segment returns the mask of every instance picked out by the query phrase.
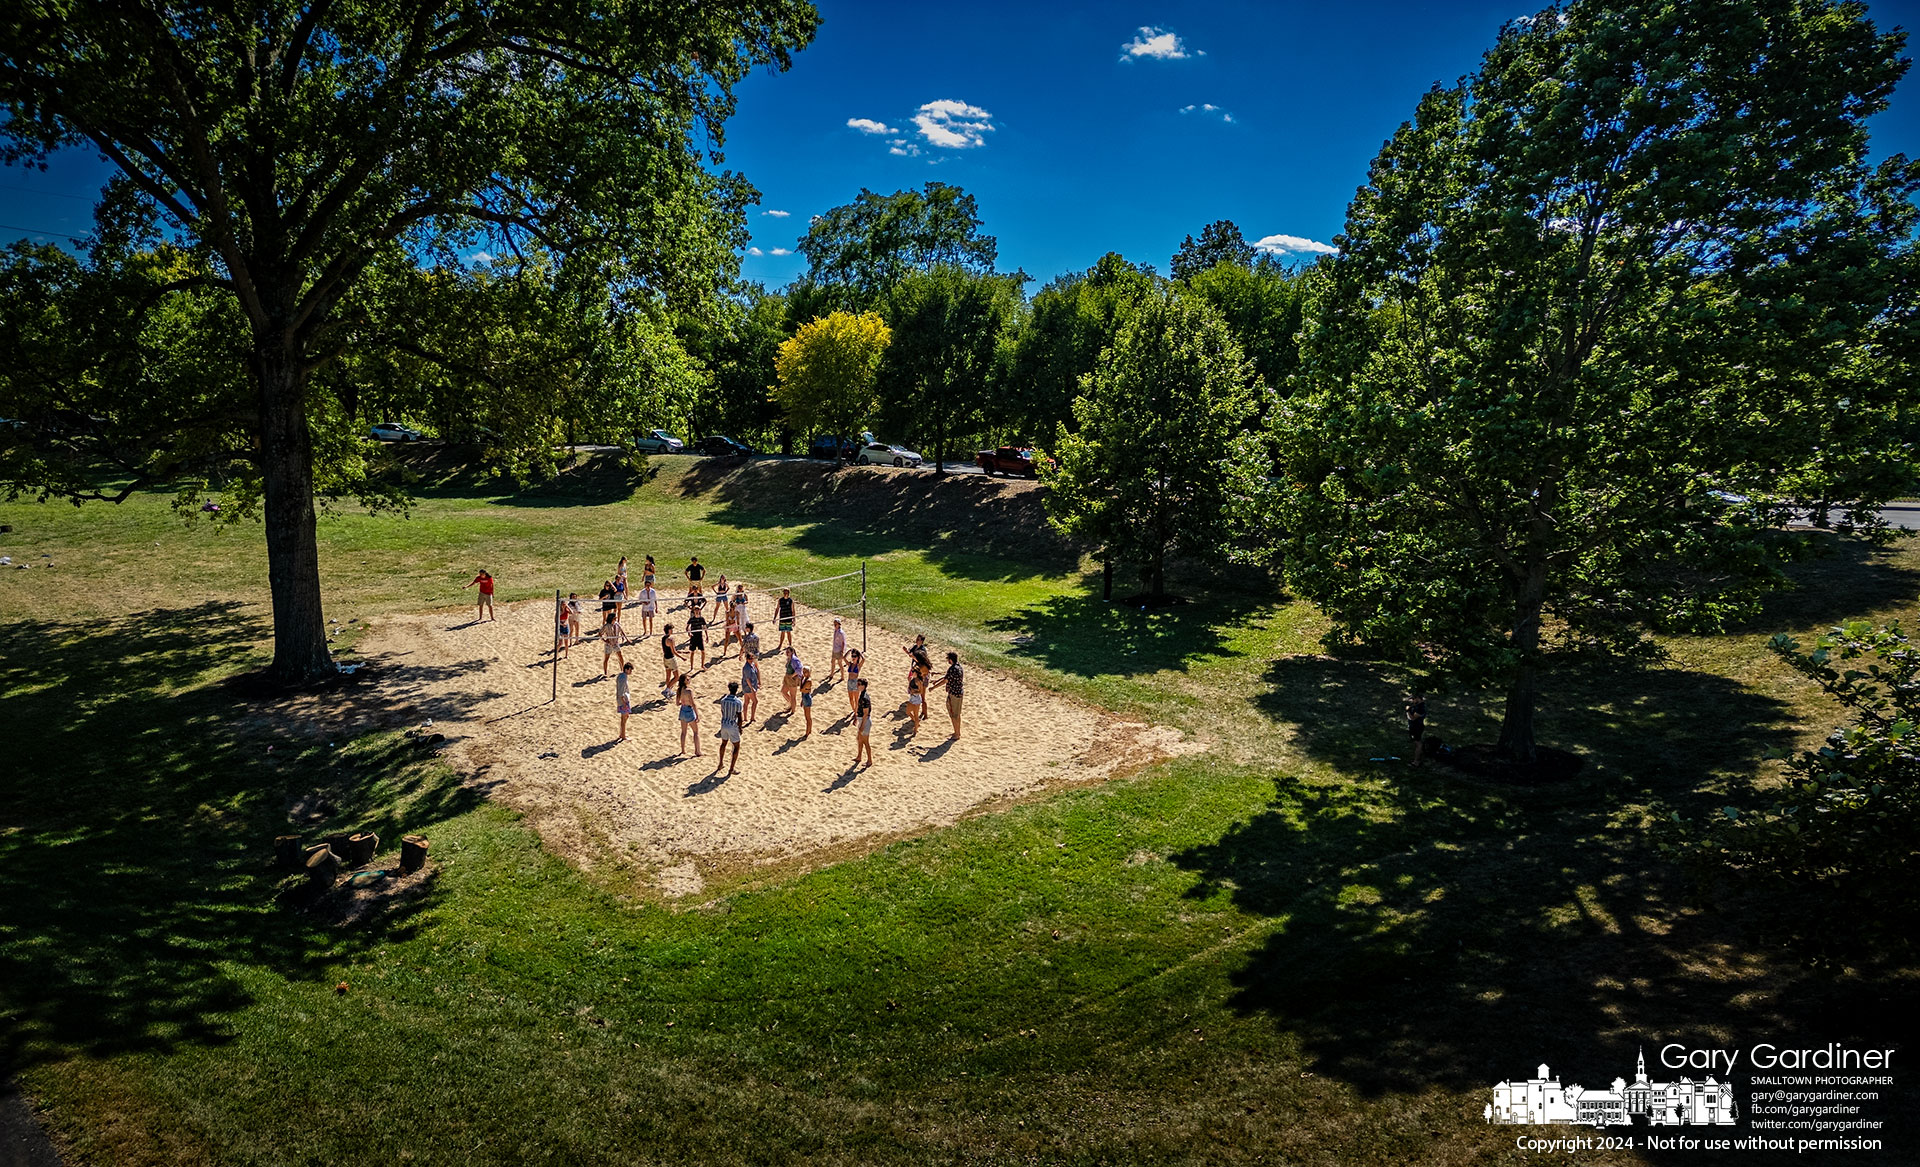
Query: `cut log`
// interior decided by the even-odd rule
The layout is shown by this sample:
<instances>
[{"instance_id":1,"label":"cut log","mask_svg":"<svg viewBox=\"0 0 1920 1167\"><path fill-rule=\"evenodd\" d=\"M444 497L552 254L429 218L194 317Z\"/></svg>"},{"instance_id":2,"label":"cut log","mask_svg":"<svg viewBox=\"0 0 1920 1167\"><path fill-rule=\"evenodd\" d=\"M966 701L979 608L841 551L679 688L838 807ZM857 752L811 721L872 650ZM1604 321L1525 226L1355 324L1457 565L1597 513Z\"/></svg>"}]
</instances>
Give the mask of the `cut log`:
<instances>
[{"instance_id":1,"label":"cut log","mask_svg":"<svg viewBox=\"0 0 1920 1167\"><path fill-rule=\"evenodd\" d=\"M351 868L357 868L368 864L377 852L379 841L377 834L370 832L359 832L349 836L345 841L343 848L338 851L344 863Z\"/></svg>"},{"instance_id":2,"label":"cut log","mask_svg":"<svg viewBox=\"0 0 1920 1167\"><path fill-rule=\"evenodd\" d=\"M405 836L402 841L400 857L400 865L403 872L411 873L420 870L427 861L430 844L427 838L416 834Z\"/></svg>"},{"instance_id":3,"label":"cut log","mask_svg":"<svg viewBox=\"0 0 1920 1167\"><path fill-rule=\"evenodd\" d=\"M309 884L315 891L323 891L331 888L337 880L340 872L340 861L330 848L324 845L309 852L306 863Z\"/></svg>"},{"instance_id":4,"label":"cut log","mask_svg":"<svg viewBox=\"0 0 1920 1167\"><path fill-rule=\"evenodd\" d=\"M298 835L281 835L275 837L274 844L275 866L284 870L294 870L301 866L303 859L303 849Z\"/></svg>"}]
</instances>

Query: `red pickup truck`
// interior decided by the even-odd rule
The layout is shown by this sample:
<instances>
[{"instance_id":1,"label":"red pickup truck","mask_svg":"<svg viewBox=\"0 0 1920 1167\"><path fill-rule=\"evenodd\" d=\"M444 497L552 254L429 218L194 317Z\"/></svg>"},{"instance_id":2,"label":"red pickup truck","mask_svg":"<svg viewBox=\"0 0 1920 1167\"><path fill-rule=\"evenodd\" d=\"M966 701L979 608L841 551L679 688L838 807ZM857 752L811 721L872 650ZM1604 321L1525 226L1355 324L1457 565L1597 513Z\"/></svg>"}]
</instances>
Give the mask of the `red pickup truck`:
<instances>
[{"instance_id":1,"label":"red pickup truck","mask_svg":"<svg viewBox=\"0 0 1920 1167\"><path fill-rule=\"evenodd\" d=\"M1038 478L1038 462L1033 448L1003 446L995 449L979 450L976 454L976 463L989 475L997 473L1006 475Z\"/></svg>"}]
</instances>

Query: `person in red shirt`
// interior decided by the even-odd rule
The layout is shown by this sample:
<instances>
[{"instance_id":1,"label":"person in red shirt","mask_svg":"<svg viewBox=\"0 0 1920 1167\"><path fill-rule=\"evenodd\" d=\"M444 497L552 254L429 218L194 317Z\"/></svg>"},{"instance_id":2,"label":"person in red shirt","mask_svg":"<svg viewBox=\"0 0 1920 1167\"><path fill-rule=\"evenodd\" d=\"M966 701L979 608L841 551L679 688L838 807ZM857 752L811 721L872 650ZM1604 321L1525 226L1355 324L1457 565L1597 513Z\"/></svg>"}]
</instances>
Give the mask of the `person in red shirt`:
<instances>
[{"instance_id":1,"label":"person in red shirt","mask_svg":"<svg viewBox=\"0 0 1920 1167\"><path fill-rule=\"evenodd\" d=\"M493 619L494 578L484 569L464 588L478 586L478 611L476 617L476 623L481 619Z\"/></svg>"}]
</instances>

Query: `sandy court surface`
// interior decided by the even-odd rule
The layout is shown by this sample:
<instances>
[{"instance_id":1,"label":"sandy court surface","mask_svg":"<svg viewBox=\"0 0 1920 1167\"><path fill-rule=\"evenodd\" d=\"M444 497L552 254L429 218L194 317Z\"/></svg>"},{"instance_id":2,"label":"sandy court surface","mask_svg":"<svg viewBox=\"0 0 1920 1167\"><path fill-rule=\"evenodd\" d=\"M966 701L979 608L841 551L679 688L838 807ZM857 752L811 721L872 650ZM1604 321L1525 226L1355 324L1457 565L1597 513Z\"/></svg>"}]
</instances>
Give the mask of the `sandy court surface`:
<instances>
[{"instance_id":1,"label":"sandy court surface","mask_svg":"<svg viewBox=\"0 0 1920 1167\"><path fill-rule=\"evenodd\" d=\"M731 779L715 773L720 698L742 669L739 646L691 676L700 701L702 757L681 756L674 709L661 695L663 672L658 628L670 620L682 632L686 613L678 600L656 623L656 636L627 645L634 707L626 742L618 742L615 688L597 641L577 644L559 666L558 700L551 700L551 600L500 605L497 621L473 624L470 610L377 618L358 648L390 701L434 719L452 764L489 786L490 796L525 813L550 847L582 865L627 864L666 896L692 894L715 871L772 864L950 823L971 809L1056 787L1100 781L1197 747L1174 730L1123 720L982 668L967 667L962 740L950 741L943 688L934 690L934 713L915 734L904 711L908 638L870 625L868 678L874 705L871 768L851 769L855 740L842 683L816 687L813 736L803 740L804 717L785 713L769 596L759 594L752 614L765 651L759 719L744 732L739 770ZM798 649L817 679L829 671L831 618L799 607ZM931 644L937 678L945 668L944 646ZM640 631L638 609L623 614L630 636ZM858 615L849 624L849 644L859 646ZM591 601L586 621L597 621L598 601Z\"/></svg>"}]
</instances>

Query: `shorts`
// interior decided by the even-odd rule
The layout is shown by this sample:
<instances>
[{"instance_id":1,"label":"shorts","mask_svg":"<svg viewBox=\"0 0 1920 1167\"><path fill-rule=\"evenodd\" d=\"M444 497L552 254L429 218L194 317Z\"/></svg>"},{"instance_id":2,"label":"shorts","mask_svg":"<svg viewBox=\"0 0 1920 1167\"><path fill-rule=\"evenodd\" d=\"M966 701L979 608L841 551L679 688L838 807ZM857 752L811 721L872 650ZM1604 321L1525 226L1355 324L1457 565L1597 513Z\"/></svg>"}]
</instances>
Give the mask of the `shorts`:
<instances>
[{"instance_id":1,"label":"shorts","mask_svg":"<svg viewBox=\"0 0 1920 1167\"><path fill-rule=\"evenodd\" d=\"M946 703L948 712L951 717L957 718L961 715L963 698L956 696L949 696Z\"/></svg>"},{"instance_id":2,"label":"shorts","mask_svg":"<svg viewBox=\"0 0 1920 1167\"><path fill-rule=\"evenodd\" d=\"M693 706L683 705L679 707L678 720L684 723L692 723L697 721L697 712Z\"/></svg>"},{"instance_id":3,"label":"shorts","mask_svg":"<svg viewBox=\"0 0 1920 1167\"><path fill-rule=\"evenodd\" d=\"M911 706L919 706L922 702L920 695L916 693L908 696L908 704Z\"/></svg>"},{"instance_id":4,"label":"shorts","mask_svg":"<svg viewBox=\"0 0 1920 1167\"><path fill-rule=\"evenodd\" d=\"M704 633L691 633L689 637L687 648L689 652L698 651L704 652L705 648L704 637Z\"/></svg>"},{"instance_id":5,"label":"shorts","mask_svg":"<svg viewBox=\"0 0 1920 1167\"><path fill-rule=\"evenodd\" d=\"M720 740L737 744L741 741L741 730L737 724L723 724L717 729L717 734Z\"/></svg>"},{"instance_id":6,"label":"shorts","mask_svg":"<svg viewBox=\"0 0 1920 1167\"><path fill-rule=\"evenodd\" d=\"M869 737L871 732L871 715L860 719L857 730L858 736L864 738Z\"/></svg>"},{"instance_id":7,"label":"shorts","mask_svg":"<svg viewBox=\"0 0 1920 1167\"><path fill-rule=\"evenodd\" d=\"M845 659L845 652L844 648L834 649L831 655L831 662L836 666L841 665Z\"/></svg>"},{"instance_id":8,"label":"shorts","mask_svg":"<svg viewBox=\"0 0 1920 1167\"><path fill-rule=\"evenodd\" d=\"M800 704L802 708L811 709L813 702L813 694L809 693L802 693L800 697Z\"/></svg>"},{"instance_id":9,"label":"shorts","mask_svg":"<svg viewBox=\"0 0 1920 1167\"><path fill-rule=\"evenodd\" d=\"M617 700L617 711L620 715L625 716L630 715L632 711L631 703L629 699L622 698Z\"/></svg>"},{"instance_id":10,"label":"shorts","mask_svg":"<svg viewBox=\"0 0 1920 1167\"><path fill-rule=\"evenodd\" d=\"M618 641L603 641L603 655L610 657L615 654L621 652L621 647Z\"/></svg>"},{"instance_id":11,"label":"shorts","mask_svg":"<svg viewBox=\"0 0 1920 1167\"><path fill-rule=\"evenodd\" d=\"M1422 739L1425 731L1425 727L1423 723L1422 725L1409 727L1409 740L1418 741Z\"/></svg>"},{"instance_id":12,"label":"shorts","mask_svg":"<svg viewBox=\"0 0 1920 1167\"><path fill-rule=\"evenodd\" d=\"M778 631L785 632L793 631L794 621L790 619L783 619L778 622Z\"/></svg>"}]
</instances>

